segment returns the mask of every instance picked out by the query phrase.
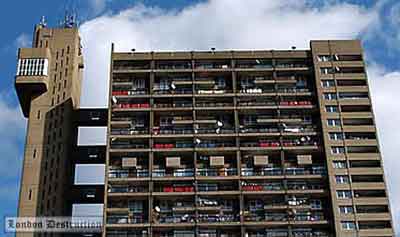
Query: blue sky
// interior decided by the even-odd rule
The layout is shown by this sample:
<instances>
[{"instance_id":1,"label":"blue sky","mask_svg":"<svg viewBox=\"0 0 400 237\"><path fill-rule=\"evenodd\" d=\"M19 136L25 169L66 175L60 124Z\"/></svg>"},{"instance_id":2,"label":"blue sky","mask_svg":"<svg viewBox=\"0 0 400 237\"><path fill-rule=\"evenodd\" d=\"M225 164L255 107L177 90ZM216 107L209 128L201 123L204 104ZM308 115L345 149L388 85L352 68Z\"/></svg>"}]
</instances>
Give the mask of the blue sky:
<instances>
[{"instance_id":1,"label":"blue sky","mask_svg":"<svg viewBox=\"0 0 400 237\"><path fill-rule=\"evenodd\" d=\"M400 98L397 93L400 89L400 32L400 2L396 0L356 0L350 1L324 0L273 0L265 1L259 0L249 1L229 0L207 1L172 0L145 0L141 1L127 0L87 0L53 1L49 0L33 1L14 0L4 2L0 18L3 24L0 42L0 140L0 152L2 156L0 160L0 216L15 215L25 132L25 122L22 118L13 87L16 64L17 47L29 46L34 25L44 14L50 26L55 26L63 16L66 9L75 9L79 16L83 41L86 67L82 100L83 106L105 106L108 55L110 43L115 41L117 50L128 50L134 47L138 50L179 49L185 50L208 49L212 47L219 49L255 49L266 48L287 49L294 45L303 48L308 48L308 39L339 39L358 38L362 40L368 63L369 80L372 92L374 107L384 159L387 180L390 190L393 215L397 217L395 227L400 223L400 200L395 200L400 194L400 190L395 181L400 179L396 148L400 145L400 137L397 133L396 123L400 123L400 113L395 109ZM192 27L196 27L196 32L192 32ZM94 87L98 90L86 90Z\"/></svg>"}]
</instances>

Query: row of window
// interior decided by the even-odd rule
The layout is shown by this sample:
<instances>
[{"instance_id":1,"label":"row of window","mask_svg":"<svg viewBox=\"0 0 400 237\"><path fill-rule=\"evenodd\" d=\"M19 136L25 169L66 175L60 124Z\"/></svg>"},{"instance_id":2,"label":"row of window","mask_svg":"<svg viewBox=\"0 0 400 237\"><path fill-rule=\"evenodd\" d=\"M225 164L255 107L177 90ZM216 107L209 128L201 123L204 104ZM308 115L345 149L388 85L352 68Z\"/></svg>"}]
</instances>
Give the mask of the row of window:
<instances>
[{"instance_id":1,"label":"row of window","mask_svg":"<svg viewBox=\"0 0 400 237\"><path fill-rule=\"evenodd\" d=\"M318 55L318 61L323 62L340 61L362 61L362 55L358 54L350 55L345 55L336 54L332 55Z\"/></svg>"},{"instance_id":2,"label":"row of window","mask_svg":"<svg viewBox=\"0 0 400 237\"><path fill-rule=\"evenodd\" d=\"M346 99L365 99L369 98L368 92L344 92L334 93L328 92L330 93L325 93L324 92L323 97L325 100L329 100Z\"/></svg>"},{"instance_id":3,"label":"row of window","mask_svg":"<svg viewBox=\"0 0 400 237\"><path fill-rule=\"evenodd\" d=\"M343 221L342 220L341 225L342 230L359 230L376 229L380 229L391 228L391 226L390 221L359 221L357 225L356 222L352 221Z\"/></svg>"},{"instance_id":4,"label":"row of window","mask_svg":"<svg viewBox=\"0 0 400 237\"><path fill-rule=\"evenodd\" d=\"M336 80L336 84L338 85L335 85L335 80L322 80L321 82L321 86L324 88L329 88L337 86L366 86L366 80L351 80L345 79L347 80Z\"/></svg>"}]
</instances>

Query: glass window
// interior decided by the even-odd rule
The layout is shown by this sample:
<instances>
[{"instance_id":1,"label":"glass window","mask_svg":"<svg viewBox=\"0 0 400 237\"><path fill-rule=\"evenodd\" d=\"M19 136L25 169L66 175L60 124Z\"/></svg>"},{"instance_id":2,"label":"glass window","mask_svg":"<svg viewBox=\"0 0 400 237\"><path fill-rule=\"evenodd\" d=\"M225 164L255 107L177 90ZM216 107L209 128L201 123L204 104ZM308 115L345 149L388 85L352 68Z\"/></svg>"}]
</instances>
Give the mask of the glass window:
<instances>
[{"instance_id":1,"label":"glass window","mask_svg":"<svg viewBox=\"0 0 400 237\"><path fill-rule=\"evenodd\" d=\"M341 191L337 191L337 198L340 199L347 199L352 197L351 191L345 190L339 190Z\"/></svg>"},{"instance_id":2,"label":"glass window","mask_svg":"<svg viewBox=\"0 0 400 237\"><path fill-rule=\"evenodd\" d=\"M336 183L339 184L348 184L349 182L349 178L348 176L338 175L336 176L335 177Z\"/></svg>"},{"instance_id":3,"label":"glass window","mask_svg":"<svg viewBox=\"0 0 400 237\"><path fill-rule=\"evenodd\" d=\"M337 98L337 94L335 93L324 93L323 96L325 100L336 100Z\"/></svg>"},{"instance_id":4,"label":"glass window","mask_svg":"<svg viewBox=\"0 0 400 237\"><path fill-rule=\"evenodd\" d=\"M354 213L354 210L352 206L340 206L339 208L339 212L343 214L349 214Z\"/></svg>"},{"instance_id":5,"label":"glass window","mask_svg":"<svg viewBox=\"0 0 400 237\"><path fill-rule=\"evenodd\" d=\"M343 133L329 133L329 136L330 140L343 140Z\"/></svg>"},{"instance_id":6,"label":"glass window","mask_svg":"<svg viewBox=\"0 0 400 237\"><path fill-rule=\"evenodd\" d=\"M331 147L331 153L334 154L343 154L345 151L344 147L340 146L334 146L336 147Z\"/></svg>"},{"instance_id":7,"label":"glass window","mask_svg":"<svg viewBox=\"0 0 400 237\"><path fill-rule=\"evenodd\" d=\"M322 80L321 83L322 87L327 88L336 86L335 85L335 84L334 80Z\"/></svg>"},{"instance_id":8,"label":"glass window","mask_svg":"<svg viewBox=\"0 0 400 237\"><path fill-rule=\"evenodd\" d=\"M328 119L327 121L327 125L330 126L331 126L335 127L340 126L341 122L340 123L340 119Z\"/></svg>"},{"instance_id":9,"label":"glass window","mask_svg":"<svg viewBox=\"0 0 400 237\"><path fill-rule=\"evenodd\" d=\"M334 69L330 67L322 67L324 68L320 68L321 74L326 74L324 75L329 74L333 74L334 73Z\"/></svg>"},{"instance_id":10,"label":"glass window","mask_svg":"<svg viewBox=\"0 0 400 237\"><path fill-rule=\"evenodd\" d=\"M326 106L325 108L326 112L329 112L334 113L338 112L338 106Z\"/></svg>"},{"instance_id":11,"label":"glass window","mask_svg":"<svg viewBox=\"0 0 400 237\"><path fill-rule=\"evenodd\" d=\"M355 222L351 221L343 221L342 223L341 221L341 226L343 230L355 230L356 228Z\"/></svg>"},{"instance_id":12,"label":"glass window","mask_svg":"<svg viewBox=\"0 0 400 237\"><path fill-rule=\"evenodd\" d=\"M342 169L347 168L347 163L344 161L333 161L333 167L337 169Z\"/></svg>"},{"instance_id":13,"label":"glass window","mask_svg":"<svg viewBox=\"0 0 400 237\"><path fill-rule=\"evenodd\" d=\"M107 127L78 127L78 145L82 146L99 145L106 145L107 129Z\"/></svg>"},{"instance_id":14,"label":"glass window","mask_svg":"<svg viewBox=\"0 0 400 237\"><path fill-rule=\"evenodd\" d=\"M74 184L77 185L99 185L104 184L105 169L105 165L103 164L76 164L75 167L75 171Z\"/></svg>"},{"instance_id":15,"label":"glass window","mask_svg":"<svg viewBox=\"0 0 400 237\"><path fill-rule=\"evenodd\" d=\"M332 56L328 55L319 55L318 57L318 61L323 62L327 62L332 61Z\"/></svg>"}]
</instances>

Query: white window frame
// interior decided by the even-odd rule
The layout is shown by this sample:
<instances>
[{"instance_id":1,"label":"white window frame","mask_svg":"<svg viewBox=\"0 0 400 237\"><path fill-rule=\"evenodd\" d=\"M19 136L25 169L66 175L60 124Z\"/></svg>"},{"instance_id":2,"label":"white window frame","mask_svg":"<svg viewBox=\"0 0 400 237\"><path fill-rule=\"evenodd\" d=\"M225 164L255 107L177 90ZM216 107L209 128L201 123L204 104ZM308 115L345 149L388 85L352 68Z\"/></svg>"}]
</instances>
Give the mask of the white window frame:
<instances>
[{"instance_id":1,"label":"white window frame","mask_svg":"<svg viewBox=\"0 0 400 237\"><path fill-rule=\"evenodd\" d=\"M334 154L341 154L345 153L344 147L342 146L335 146L331 147L331 153Z\"/></svg>"},{"instance_id":2,"label":"white window frame","mask_svg":"<svg viewBox=\"0 0 400 237\"><path fill-rule=\"evenodd\" d=\"M348 176L342 175L336 175L335 178L336 183L339 184L348 184L350 181Z\"/></svg>"},{"instance_id":3,"label":"white window frame","mask_svg":"<svg viewBox=\"0 0 400 237\"><path fill-rule=\"evenodd\" d=\"M333 127L339 127L341 124L340 119L327 119L327 125ZM331 122L333 123L330 123Z\"/></svg>"},{"instance_id":4,"label":"white window frame","mask_svg":"<svg viewBox=\"0 0 400 237\"><path fill-rule=\"evenodd\" d=\"M332 164L333 162L333 167L336 169L343 169L347 168L347 163L344 161L333 161ZM338 165L339 164L341 165Z\"/></svg>"},{"instance_id":5,"label":"white window frame","mask_svg":"<svg viewBox=\"0 0 400 237\"><path fill-rule=\"evenodd\" d=\"M337 94L335 93L328 92L330 93L325 93L323 94L323 98L326 100L337 100Z\"/></svg>"},{"instance_id":6,"label":"white window frame","mask_svg":"<svg viewBox=\"0 0 400 237\"><path fill-rule=\"evenodd\" d=\"M344 214L350 214L354 213L354 208L351 206L339 206L339 213Z\"/></svg>"},{"instance_id":7,"label":"white window frame","mask_svg":"<svg viewBox=\"0 0 400 237\"><path fill-rule=\"evenodd\" d=\"M325 106L325 111L331 113L337 113L338 111L338 106L332 105L329 105Z\"/></svg>"},{"instance_id":8,"label":"white window frame","mask_svg":"<svg viewBox=\"0 0 400 237\"><path fill-rule=\"evenodd\" d=\"M336 191L337 197L339 199L348 199L352 197L351 191L347 190L338 190L340 191ZM348 194L350 195L347 195Z\"/></svg>"},{"instance_id":9,"label":"white window frame","mask_svg":"<svg viewBox=\"0 0 400 237\"><path fill-rule=\"evenodd\" d=\"M331 140L335 140L335 141L339 140L343 140L344 138L344 137L343 133L335 132L331 132L333 133L329 133L329 139Z\"/></svg>"},{"instance_id":10,"label":"white window frame","mask_svg":"<svg viewBox=\"0 0 400 237\"><path fill-rule=\"evenodd\" d=\"M354 221L342 221L341 224L341 228L344 230L355 230L357 229L356 224Z\"/></svg>"}]
</instances>

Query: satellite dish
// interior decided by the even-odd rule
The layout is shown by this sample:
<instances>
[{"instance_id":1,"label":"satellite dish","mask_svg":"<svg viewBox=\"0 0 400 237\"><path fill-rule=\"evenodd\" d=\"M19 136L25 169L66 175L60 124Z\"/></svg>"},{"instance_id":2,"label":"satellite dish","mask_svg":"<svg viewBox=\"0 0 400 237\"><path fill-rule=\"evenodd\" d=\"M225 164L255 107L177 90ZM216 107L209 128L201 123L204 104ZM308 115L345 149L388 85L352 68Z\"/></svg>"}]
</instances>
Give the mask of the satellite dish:
<instances>
[{"instance_id":1,"label":"satellite dish","mask_svg":"<svg viewBox=\"0 0 400 237\"><path fill-rule=\"evenodd\" d=\"M217 121L217 125L218 127L222 127L223 126L223 122L219 121Z\"/></svg>"},{"instance_id":2,"label":"satellite dish","mask_svg":"<svg viewBox=\"0 0 400 237\"><path fill-rule=\"evenodd\" d=\"M115 105L117 102L117 98L114 96L112 96L112 101Z\"/></svg>"},{"instance_id":3,"label":"satellite dish","mask_svg":"<svg viewBox=\"0 0 400 237\"><path fill-rule=\"evenodd\" d=\"M160 212L161 210L159 206L156 206L155 209L156 212Z\"/></svg>"},{"instance_id":4,"label":"satellite dish","mask_svg":"<svg viewBox=\"0 0 400 237\"><path fill-rule=\"evenodd\" d=\"M174 91L176 88L176 87L174 83L171 83L171 87Z\"/></svg>"},{"instance_id":5,"label":"satellite dish","mask_svg":"<svg viewBox=\"0 0 400 237\"><path fill-rule=\"evenodd\" d=\"M202 141L198 138L195 139L196 144L200 144L201 142Z\"/></svg>"}]
</instances>

